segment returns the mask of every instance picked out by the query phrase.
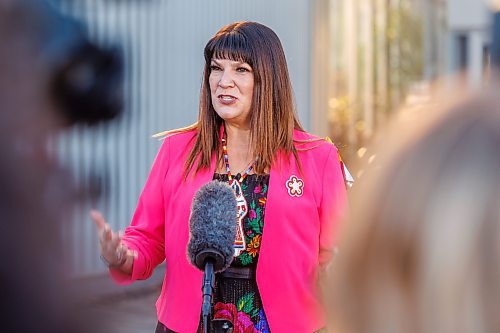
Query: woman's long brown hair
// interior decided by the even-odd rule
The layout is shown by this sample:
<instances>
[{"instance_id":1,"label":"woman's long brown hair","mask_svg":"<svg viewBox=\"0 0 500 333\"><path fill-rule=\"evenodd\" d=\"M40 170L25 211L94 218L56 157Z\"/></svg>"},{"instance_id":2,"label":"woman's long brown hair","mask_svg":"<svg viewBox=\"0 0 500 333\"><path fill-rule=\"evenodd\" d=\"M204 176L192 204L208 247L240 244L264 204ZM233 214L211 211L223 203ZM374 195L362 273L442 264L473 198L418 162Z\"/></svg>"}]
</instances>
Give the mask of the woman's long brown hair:
<instances>
[{"instance_id":1,"label":"woman's long brown hair","mask_svg":"<svg viewBox=\"0 0 500 333\"><path fill-rule=\"evenodd\" d=\"M185 178L196 164L196 172L202 169L210 167L212 153L216 152L219 161L221 160L220 129L223 124L223 119L218 116L213 107L209 83L210 69L210 63L213 58L247 62L254 71L254 88L251 113L250 126L251 130L250 139L256 161L254 169L257 174L262 174L269 169L278 151L284 152L289 159L292 153L300 168L297 152L293 142L293 129L303 130L296 113L293 98L293 94L285 56L280 40L271 29L261 24L253 22L236 22L224 27L211 38L205 47L204 52L205 64L203 81L201 90L198 122L180 131L186 131L196 129L198 133L195 143L185 163Z\"/></svg>"}]
</instances>

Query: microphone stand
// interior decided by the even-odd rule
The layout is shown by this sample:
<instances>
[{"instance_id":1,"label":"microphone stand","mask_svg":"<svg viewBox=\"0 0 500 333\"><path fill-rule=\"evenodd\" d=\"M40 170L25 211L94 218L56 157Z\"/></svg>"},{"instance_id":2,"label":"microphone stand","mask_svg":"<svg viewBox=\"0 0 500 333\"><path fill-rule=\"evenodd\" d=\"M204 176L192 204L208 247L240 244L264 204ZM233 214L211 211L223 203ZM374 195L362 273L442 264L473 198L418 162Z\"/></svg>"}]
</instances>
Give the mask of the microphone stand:
<instances>
[{"instance_id":1,"label":"microphone stand","mask_svg":"<svg viewBox=\"0 0 500 333\"><path fill-rule=\"evenodd\" d=\"M213 313L213 293L215 285L214 262L213 258L207 258L205 263L205 267L203 280L202 291L203 295L202 312L203 323L204 333L233 333L233 327L232 323L226 320L222 319L212 319Z\"/></svg>"},{"instance_id":2,"label":"microphone stand","mask_svg":"<svg viewBox=\"0 0 500 333\"><path fill-rule=\"evenodd\" d=\"M204 333L209 333L209 319L211 322L212 310L213 306L212 301L215 282L214 265L214 260L208 257L205 263L205 267L203 279L202 291L203 295L202 312L203 321Z\"/></svg>"},{"instance_id":3,"label":"microphone stand","mask_svg":"<svg viewBox=\"0 0 500 333\"><path fill-rule=\"evenodd\" d=\"M222 319L213 319L213 297L215 286L215 268L221 266L225 259L221 253L213 249L205 249L196 254L196 267L204 267L204 273L203 277L202 292L203 299L202 306L202 311L203 329L204 333L233 333L233 324L229 321Z\"/></svg>"}]
</instances>

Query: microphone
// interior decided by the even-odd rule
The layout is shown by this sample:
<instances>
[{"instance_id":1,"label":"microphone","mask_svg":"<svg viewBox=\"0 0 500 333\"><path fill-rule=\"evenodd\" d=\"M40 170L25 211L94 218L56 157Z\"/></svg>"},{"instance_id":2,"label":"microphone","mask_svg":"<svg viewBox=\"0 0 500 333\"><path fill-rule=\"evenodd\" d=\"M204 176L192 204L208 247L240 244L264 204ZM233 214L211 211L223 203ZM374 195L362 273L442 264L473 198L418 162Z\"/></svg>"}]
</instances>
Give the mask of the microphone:
<instances>
[{"instance_id":1,"label":"microphone","mask_svg":"<svg viewBox=\"0 0 500 333\"><path fill-rule=\"evenodd\" d=\"M236 198L232 189L228 184L218 181L211 181L199 189L194 197L191 209L191 214L189 222L190 230L190 237L187 249L188 258L193 265L204 272L202 292L203 290L203 299L202 312L205 332L207 332L208 323L208 319L211 313L212 296L215 280L215 273L223 271L229 267L233 259L234 251L234 243L236 236L237 210L237 205Z\"/></svg>"}]
</instances>

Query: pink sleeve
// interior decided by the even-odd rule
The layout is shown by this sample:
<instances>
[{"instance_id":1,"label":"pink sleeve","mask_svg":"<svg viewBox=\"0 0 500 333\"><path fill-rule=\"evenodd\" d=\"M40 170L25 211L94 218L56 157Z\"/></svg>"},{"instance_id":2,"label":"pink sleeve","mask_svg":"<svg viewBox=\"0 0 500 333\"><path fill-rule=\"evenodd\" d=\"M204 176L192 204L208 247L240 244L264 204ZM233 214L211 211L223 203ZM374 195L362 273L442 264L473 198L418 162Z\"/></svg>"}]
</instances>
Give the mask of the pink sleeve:
<instances>
[{"instance_id":1,"label":"pink sleeve","mask_svg":"<svg viewBox=\"0 0 500 333\"><path fill-rule=\"evenodd\" d=\"M128 284L136 280L144 280L151 276L153 269L165 259L164 246L164 227L165 219L163 188L163 183L169 168L169 155L170 138L166 137L156 157L149 175L140 197L130 226L126 228L123 240L129 248L137 251L138 257L134 260L132 274L131 276L124 274L117 270L110 269L110 275L118 284Z\"/></svg>"},{"instance_id":2,"label":"pink sleeve","mask_svg":"<svg viewBox=\"0 0 500 333\"><path fill-rule=\"evenodd\" d=\"M336 147L332 145L326 161L323 173L323 187L320 211L320 221L321 225L320 238L320 245L319 262L321 266L325 266L332 259L338 225L347 213L347 195L341 165Z\"/></svg>"}]
</instances>

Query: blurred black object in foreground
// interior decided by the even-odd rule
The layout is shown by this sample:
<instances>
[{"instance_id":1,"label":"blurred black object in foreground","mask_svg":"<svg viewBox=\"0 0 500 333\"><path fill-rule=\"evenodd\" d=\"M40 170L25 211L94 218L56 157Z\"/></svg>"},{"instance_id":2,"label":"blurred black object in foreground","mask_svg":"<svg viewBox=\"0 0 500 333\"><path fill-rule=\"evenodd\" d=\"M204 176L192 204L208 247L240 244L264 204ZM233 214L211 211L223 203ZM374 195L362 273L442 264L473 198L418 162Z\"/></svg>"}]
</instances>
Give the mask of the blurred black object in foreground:
<instances>
[{"instance_id":1,"label":"blurred black object in foreground","mask_svg":"<svg viewBox=\"0 0 500 333\"><path fill-rule=\"evenodd\" d=\"M92 124L113 118L121 112L121 61L116 51L103 50L86 39L83 28L74 20L64 17L42 0L0 0L0 7L0 99L0 261L0 332L21 333L97 332L94 328L86 327L85 312L75 308L75 301L66 285L64 267L64 250L61 237L63 224L69 222L76 200L76 192L68 172L61 169L48 152L48 139L64 127L77 123Z\"/></svg>"},{"instance_id":2,"label":"blurred black object in foreground","mask_svg":"<svg viewBox=\"0 0 500 333\"><path fill-rule=\"evenodd\" d=\"M81 123L94 124L100 121L112 119L119 115L122 109L122 84L123 70L120 50L111 48L105 49L94 44L86 36L84 27L78 21L62 15L44 1L28 0L21 0L16 6L12 6L13 16L8 19L11 24L2 24L9 29L20 29L24 31L24 37L29 38L31 43L37 44L40 52L39 63L45 68L49 77L48 87L58 109L69 124ZM6 2L15 3L11 0Z\"/></svg>"},{"instance_id":3,"label":"blurred black object in foreground","mask_svg":"<svg viewBox=\"0 0 500 333\"><path fill-rule=\"evenodd\" d=\"M79 123L95 124L100 121L113 119L122 111L121 64L117 51L103 51L87 41L82 40L67 56L66 62L54 72L53 83L53 92L55 99L59 102L63 114L70 124Z\"/></svg>"}]
</instances>

